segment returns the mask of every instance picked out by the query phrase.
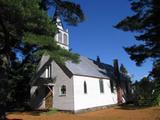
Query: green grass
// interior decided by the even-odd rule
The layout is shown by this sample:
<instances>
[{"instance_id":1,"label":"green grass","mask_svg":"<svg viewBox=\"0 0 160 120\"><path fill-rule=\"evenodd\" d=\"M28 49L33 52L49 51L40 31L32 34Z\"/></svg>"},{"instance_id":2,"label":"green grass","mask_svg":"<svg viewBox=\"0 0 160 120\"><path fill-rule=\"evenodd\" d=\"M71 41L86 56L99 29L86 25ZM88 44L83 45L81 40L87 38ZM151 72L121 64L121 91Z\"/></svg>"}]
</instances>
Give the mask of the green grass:
<instances>
[{"instance_id":1,"label":"green grass","mask_svg":"<svg viewBox=\"0 0 160 120\"><path fill-rule=\"evenodd\" d=\"M41 113L44 115L44 114L47 115L51 115L59 112L58 111L57 109L50 109L46 112Z\"/></svg>"}]
</instances>

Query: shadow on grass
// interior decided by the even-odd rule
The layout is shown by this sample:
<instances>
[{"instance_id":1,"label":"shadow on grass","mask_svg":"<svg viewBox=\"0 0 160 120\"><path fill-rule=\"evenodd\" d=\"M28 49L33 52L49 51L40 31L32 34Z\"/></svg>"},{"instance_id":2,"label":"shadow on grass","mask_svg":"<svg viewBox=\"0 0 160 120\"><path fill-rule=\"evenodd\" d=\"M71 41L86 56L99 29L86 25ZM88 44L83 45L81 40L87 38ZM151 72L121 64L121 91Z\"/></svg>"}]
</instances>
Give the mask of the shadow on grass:
<instances>
[{"instance_id":1,"label":"shadow on grass","mask_svg":"<svg viewBox=\"0 0 160 120\"><path fill-rule=\"evenodd\" d=\"M46 115L54 114L58 112L58 110L54 109L51 109L47 110L38 110L32 111L34 110L26 111L12 112L9 113L12 114L16 114L14 115L18 114L22 114L35 116Z\"/></svg>"},{"instance_id":2,"label":"shadow on grass","mask_svg":"<svg viewBox=\"0 0 160 120\"><path fill-rule=\"evenodd\" d=\"M119 107L115 109L129 110L134 110L143 109L151 107L152 106L146 105L142 105L128 104L122 104L124 105L119 105Z\"/></svg>"},{"instance_id":3,"label":"shadow on grass","mask_svg":"<svg viewBox=\"0 0 160 120\"><path fill-rule=\"evenodd\" d=\"M14 119L8 119L8 118L5 120L22 120L24 119L20 119L14 118L16 119L12 118Z\"/></svg>"},{"instance_id":4,"label":"shadow on grass","mask_svg":"<svg viewBox=\"0 0 160 120\"><path fill-rule=\"evenodd\" d=\"M43 113L50 111L48 110L38 110L34 111L28 111L20 112L25 114L27 115L38 116L39 116Z\"/></svg>"},{"instance_id":5,"label":"shadow on grass","mask_svg":"<svg viewBox=\"0 0 160 120\"><path fill-rule=\"evenodd\" d=\"M21 114L24 114L24 115L39 116L43 113L47 112L47 110L43 110L43 111L42 110L38 110L38 111L18 111L18 112L17 111L14 111L14 112L9 112L7 113L9 115L9 114L12 114L12 115L21 115ZM19 118L12 118L12 119L9 118L3 119L2 120L23 120L23 119L19 119ZM0 120L1 120L1 119Z\"/></svg>"}]
</instances>

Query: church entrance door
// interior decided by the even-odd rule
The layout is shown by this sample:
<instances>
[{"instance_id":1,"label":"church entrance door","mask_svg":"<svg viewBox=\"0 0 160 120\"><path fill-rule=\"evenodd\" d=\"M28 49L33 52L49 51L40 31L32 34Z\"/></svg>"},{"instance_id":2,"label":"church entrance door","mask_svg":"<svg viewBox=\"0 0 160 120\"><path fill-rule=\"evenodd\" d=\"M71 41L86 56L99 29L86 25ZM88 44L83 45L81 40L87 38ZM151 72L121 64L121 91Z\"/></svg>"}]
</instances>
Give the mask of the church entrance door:
<instances>
[{"instance_id":1,"label":"church entrance door","mask_svg":"<svg viewBox=\"0 0 160 120\"><path fill-rule=\"evenodd\" d=\"M53 108L53 96L54 98L53 93L53 86L46 86L45 93L46 91L45 104L45 108L48 109Z\"/></svg>"}]
</instances>

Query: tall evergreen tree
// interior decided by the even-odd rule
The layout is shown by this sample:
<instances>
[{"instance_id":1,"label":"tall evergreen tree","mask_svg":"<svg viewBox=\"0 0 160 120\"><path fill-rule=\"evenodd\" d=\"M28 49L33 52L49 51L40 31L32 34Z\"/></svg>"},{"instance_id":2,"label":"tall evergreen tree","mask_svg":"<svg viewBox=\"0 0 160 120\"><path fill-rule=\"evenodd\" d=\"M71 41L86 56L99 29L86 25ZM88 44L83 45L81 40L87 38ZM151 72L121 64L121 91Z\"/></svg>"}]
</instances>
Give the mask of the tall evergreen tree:
<instances>
[{"instance_id":1,"label":"tall evergreen tree","mask_svg":"<svg viewBox=\"0 0 160 120\"><path fill-rule=\"evenodd\" d=\"M155 83L155 87L153 95L154 99L153 97L153 105L159 105L160 107L160 62L156 62L153 66L153 71L152 69L151 75L155 78L154 83L155 81L154 85Z\"/></svg>"},{"instance_id":2,"label":"tall evergreen tree","mask_svg":"<svg viewBox=\"0 0 160 120\"><path fill-rule=\"evenodd\" d=\"M18 103L23 99L18 96L24 95L28 90L28 81L33 74L29 71L33 71L35 67L33 63L37 62L42 54L48 54L51 58L60 63L64 63L64 61L69 60L73 60L77 62L80 55L69 52L63 49L58 46L54 40L54 36L56 32L56 28L52 20L48 15L47 10L43 8L46 5L54 5L49 3L44 4L44 0L0 0L0 77L0 110L2 109L1 105L5 106L4 105L12 101L14 104L15 100ZM70 2L65 2L58 0L51 0L55 2L54 7L58 7L61 11L62 16L68 23L72 23L72 19L70 18L72 16L74 20L74 25L84 20L83 18L84 16L80 6L74 3ZM26 88L21 91L22 87ZM72 13L71 16L68 15Z\"/></svg>"},{"instance_id":3,"label":"tall evergreen tree","mask_svg":"<svg viewBox=\"0 0 160 120\"><path fill-rule=\"evenodd\" d=\"M150 104L153 95L154 87L154 81L152 81L148 78L150 77L143 77L143 78L138 81L137 81L132 85L134 93L133 96L134 94L134 99L136 103L143 105L150 105L151 103Z\"/></svg>"},{"instance_id":4,"label":"tall evergreen tree","mask_svg":"<svg viewBox=\"0 0 160 120\"><path fill-rule=\"evenodd\" d=\"M125 47L126 52L129 54L131 59L135 61L137 65L141 65L145 60L149 58L153 59L153 64L155 64L155 66L153 67L158 68L157 63L159 63L160 61L160 19L159 15L160 11L160 1L158 0L130 0L131 4L131 9L135 14L132 16L127 17L123 20L118 23L115 27L124 31L138 32L136 33L139 33L135 35L135 37L137 41L140 41L140 44L131 46L129 47ZM150 74L154 74L153 76L156 78L159 76L153 72ZM155 98L159 96L159 92L157 93ZM158 91L160 92L160 88L159 86ZM155 80L159 81L159 79L157 79ZM158 82L157 82L158 84L160 83ZM158 101L159 102L160 104L160 101Z\"/></svg>"},{"instance_id":5,"label":"tall evergreen tree","mask_svg":"<svg viewBox=\"0 0 160 120\"><path fill-rule=\"evenodd\" d=\"M11 61L15 59L17 51L19 51L23 53L28 53L32 54L34 52L44 53L44 51L47 53L56 60L62 62L64 62L64 60L77 58L77 55L68 52L64 50L57 46L54 40L54 36L56 31L56 29L51 19L50 20L47 14L47 11L40 9L41 5L41 1L43 2L45 0L22 0L24 1L18 0L1 0L0 3L0 41L1 39L0 46L0 53L1 57L0 61L4 66L9 67L11 63ZM69 2L63 2L58 0L51 0L54 1L52 2L57 1L55 5L56 6L62 11L61 13L68 23L71 23L72 19L70 17L74 18L75 24L80 22L83 21L83 14L79 6L77 9L78 4L77 6L76 4ZM78 11L79 10L80 14L78 17ZM71 16L67 15L71 13L72 13ZM24 58L28 58L26 55Z\"/></svg>"},{"instance_id":6,"label":"tall evergreen tree","mask_svg":"<svg viewBox=\"0 0 160 120\"><path fill-rule=\"evenodd\" d=\"M124 65L122 63L120 67L120 72L124 74L127 74L128 72Z\"/></svg>"}]
</instances>

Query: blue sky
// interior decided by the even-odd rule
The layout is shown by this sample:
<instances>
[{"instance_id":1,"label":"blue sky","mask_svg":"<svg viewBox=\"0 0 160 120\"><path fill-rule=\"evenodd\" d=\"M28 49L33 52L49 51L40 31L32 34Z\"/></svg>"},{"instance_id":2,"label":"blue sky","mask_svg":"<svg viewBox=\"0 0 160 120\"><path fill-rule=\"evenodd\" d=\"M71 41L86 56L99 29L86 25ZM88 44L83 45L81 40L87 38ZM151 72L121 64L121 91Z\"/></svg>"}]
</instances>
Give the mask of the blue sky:
<instances>
[{"instance_id":1,"label":"blue sky","mask_svg":"<svg viewBox=\"0 0 160 120\"><path fill-rule=\"evenodd\" d=\"M133 74L133 78L134 80L138 80L143 77L146 76L151 69L152 68L152 64L150 61L146 61L141 67L136 67L135 62L130 60L129 55L124 51L123 47L126 46L130 46L136 43L136 41L134 38L134 34L129 32L124 32L113 28L113 24L114 25L127 16L132 15L133 13L130 9L130 7L129 0L99 0L101 1L95 0L74 0L74 2L79 3L81 6L83 11L84 11L86 18L86 20L82 23L75 27L65 25L66 28L69 29L70 39L70 48L72 48L74 52L78 53L83 56L90 57L88 58L96 59L96 56L100 56L101 61L108 64L113 64L113 59L118 59L120 65L122 62L127 69L130 74Z\"/></svg>"}]
</instances>

